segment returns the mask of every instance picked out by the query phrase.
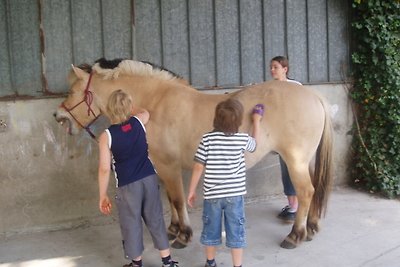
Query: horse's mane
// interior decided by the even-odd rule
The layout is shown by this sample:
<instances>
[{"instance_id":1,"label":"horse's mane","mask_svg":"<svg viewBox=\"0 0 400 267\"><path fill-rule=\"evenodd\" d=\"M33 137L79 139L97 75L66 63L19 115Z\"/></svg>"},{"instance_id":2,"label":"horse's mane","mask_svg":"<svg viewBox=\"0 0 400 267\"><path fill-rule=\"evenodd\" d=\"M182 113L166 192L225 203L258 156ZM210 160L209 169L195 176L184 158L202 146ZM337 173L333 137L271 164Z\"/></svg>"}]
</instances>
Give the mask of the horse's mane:
<instances>
[{"instance_id":1,"label":"horse's mane","mask_svg":"<svg viewBox=\"0 0 400 267\"><path fill-rule=\"evenodd\" d=\"M107 60L104 58L96 60L94 64L91 69L96 71L96 72L104 77L105 80L114 79L118 78L121 74L130 75L152 76L164 80L172 80L176 79L184 81L182 77L171 71L152 63L145 61L138 61L127 59L121 59Z\"/></svg>"}]
</instances>

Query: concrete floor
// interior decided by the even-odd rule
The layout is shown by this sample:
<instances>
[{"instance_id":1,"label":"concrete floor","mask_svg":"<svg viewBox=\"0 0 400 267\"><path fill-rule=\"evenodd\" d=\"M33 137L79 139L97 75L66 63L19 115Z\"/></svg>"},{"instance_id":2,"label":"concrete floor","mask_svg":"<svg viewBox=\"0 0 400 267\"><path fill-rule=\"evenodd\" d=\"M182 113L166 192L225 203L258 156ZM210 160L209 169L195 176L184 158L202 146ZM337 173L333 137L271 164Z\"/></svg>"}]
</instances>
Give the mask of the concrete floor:
<instances>
[{"instance_id":1,"label":"concrete floor","mask_svg":"<svg viewBox=\"0 0 400 267\"><path fill-rule=\"evenodd\" d=\"M244 254L244 266L251 267L273 266L308 267L342 267L400 266L400 201L383 199L347 188L336 188L333 192L329 204L327 215L321 222L322 229L312 242L305 242L292 251L280 248L279 244L290 231L291 225L283 224L276 218L276 214L285 204L285 198L280 196L249 200L246 206L248 247ZM99 218L100 223L87 225L74 229L51 232L45 232L11 236L0 240L0 267L46 267L50 266L75 267L98 267L121 266L125 263L120 242L120 233L118 224L114 218L105 223ZM194 235L193 241L183 250L172 250L172 254L175 260L179 261L181 267L203 267L205 259L202 247L198 240L201 229L201 209L197 209L190 212ZM148 234L146 233L146 247L143 258L145 267L157 267L161 266L158 252L153 248ZM217 253L217 262L219 267L231 267L230 251L222 246Z\"/></svg>"}]
</instances>

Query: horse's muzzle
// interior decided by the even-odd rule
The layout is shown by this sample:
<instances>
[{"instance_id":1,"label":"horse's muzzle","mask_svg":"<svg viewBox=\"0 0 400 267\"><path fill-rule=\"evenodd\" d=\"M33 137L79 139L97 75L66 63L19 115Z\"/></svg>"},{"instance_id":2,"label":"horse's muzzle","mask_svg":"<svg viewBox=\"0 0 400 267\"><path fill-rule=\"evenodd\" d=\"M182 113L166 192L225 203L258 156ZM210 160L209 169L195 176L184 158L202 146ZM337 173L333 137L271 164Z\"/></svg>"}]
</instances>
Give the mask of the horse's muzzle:
<instances>
[{"instance_id":1,"label":"horse's muzzle","mask_svg":"<svg viewBox=\"0 0 400 267\"><path fill-rule=\"evenodd\" d=\"M63 126L66 127L68 133L72 135L74 134L73 126L71 120L63 110L58 110L52 114L57 122L58 123Z\"/></svg>"}]
</instances>

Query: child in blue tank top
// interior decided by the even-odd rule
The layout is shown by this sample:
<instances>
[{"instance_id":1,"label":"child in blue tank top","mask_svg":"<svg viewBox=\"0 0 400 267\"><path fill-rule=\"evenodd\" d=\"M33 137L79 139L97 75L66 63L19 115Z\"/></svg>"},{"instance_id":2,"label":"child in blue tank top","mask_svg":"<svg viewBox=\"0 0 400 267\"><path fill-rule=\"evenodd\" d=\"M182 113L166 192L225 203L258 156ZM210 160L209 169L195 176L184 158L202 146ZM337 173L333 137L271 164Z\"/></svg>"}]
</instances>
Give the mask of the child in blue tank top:
<instances>
[{"instance_id":1,"label":"child in blue tank top","mask_svg":"<svg viewBox=\"0 0 400 267\"><path fill-rule=\"evenodd\" d=\"M132 261L123 267L142 267L142 254L144 249L143 238L142 217L151 235L155 247L159 250L162 261L162 267L178 267L177 262L171 260L168 238L163 216L163 210L159 192L158 177L148 156L148 147L144 125L149 121L149 114L146 110L134 107L130 96L121 90L116 90L111 95L107 104L107 113L112 125L99 136L99 166L98 171L99 193L99 209L103 214L110 215L112 206L107 191L111 169L113 169L117 187L115 201L118 210L119 220L122 235L125 258Z\"/></svg>"}]
</instances>

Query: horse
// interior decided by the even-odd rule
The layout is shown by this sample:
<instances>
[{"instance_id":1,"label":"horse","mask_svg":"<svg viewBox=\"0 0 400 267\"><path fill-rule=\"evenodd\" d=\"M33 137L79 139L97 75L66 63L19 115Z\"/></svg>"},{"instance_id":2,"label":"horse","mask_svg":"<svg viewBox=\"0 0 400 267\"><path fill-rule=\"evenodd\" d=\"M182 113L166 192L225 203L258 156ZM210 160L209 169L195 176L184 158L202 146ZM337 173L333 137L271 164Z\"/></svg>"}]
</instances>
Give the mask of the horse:
<instances>
[{"instance_id":1,"label":"horse","mask_svg":"<svg viewBox=\"0 0 400 267\"><path fill-rule=\"evenodd\" d=\"M101 59L92 66L79 67L73 66L68 78L70 86L69 94L56 111L54 115L57 122L69 124L69 134L77 134L83 129L93 136L90 127L101 114L105 114L107 99L114 90L122 89L132 95L134 104L149 110L150 119L146 127L149 150L149 155L165 188L170 205L171 217L168 234L174 248L185 248L193 234L187 210L182 177L182 170L192 169L194 155L202 135L213 129L213 118L216 105L227 98L236 98L243 104L245 112L240 131L248 131L251 126L251 113L254 106L260 103L265 106L265 113L262 119L260 139L255 152L246 154L246 167L250 168L272 151L279 153L287 165L291 179L297 194L299 205L295 220L290 232L281 243L281 247L290 249L295 248L304 240L311 240L320 229L319 220L325 214L332 182L332 128L329 111L329 106L322 96L305 86L275 80L249 86L231 93L221 94L208 94L191 87L187 81L166 69L159 68L149 63L131 60L119 60L109 61Z\"/></svg>"}]
</instances>

